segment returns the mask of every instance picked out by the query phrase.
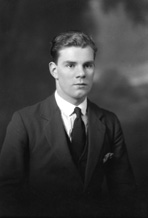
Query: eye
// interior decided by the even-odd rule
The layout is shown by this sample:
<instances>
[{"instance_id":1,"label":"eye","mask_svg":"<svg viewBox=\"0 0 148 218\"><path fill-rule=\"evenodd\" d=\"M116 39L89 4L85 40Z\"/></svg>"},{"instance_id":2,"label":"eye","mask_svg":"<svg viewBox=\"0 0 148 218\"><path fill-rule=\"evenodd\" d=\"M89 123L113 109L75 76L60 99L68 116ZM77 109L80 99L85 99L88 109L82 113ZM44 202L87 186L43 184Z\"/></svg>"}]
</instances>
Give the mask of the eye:
<instances>
[{"instance_id":1,"label":"eye","mask_svg":"<svg viewBox=\"0 0 148 218\"><path fill-rule=\"evenodd\" d=\"M75 64L73 63L68 63L66 66L69 68L74 68L75 66Z\"/></svg>"},{"instance_id":2,"label":"eye","mask_svg":"<svg viewBox=\"0 0 148 218\"><path fill-rule=\"evenodd\" d=\"M94 68L94 64L92 63L86 63L84 66L84 68Z\"/></svg>"}]
</instances>

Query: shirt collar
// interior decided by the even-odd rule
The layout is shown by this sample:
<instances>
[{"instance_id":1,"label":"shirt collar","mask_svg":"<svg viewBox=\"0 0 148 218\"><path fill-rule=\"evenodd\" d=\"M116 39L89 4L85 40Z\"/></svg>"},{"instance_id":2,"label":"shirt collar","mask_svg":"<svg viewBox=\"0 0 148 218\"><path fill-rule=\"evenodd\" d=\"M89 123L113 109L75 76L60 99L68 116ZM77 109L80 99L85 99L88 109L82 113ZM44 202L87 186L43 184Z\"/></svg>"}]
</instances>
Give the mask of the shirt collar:
<instances>
[{"instance_id":1,"label":"shirt collar","mask_svg":"<svg viewBox=\"0 0 148 218\"><path fill-rule=\"evenodd\" d=\"M72 114L74 110L74 109L76 106L72 104L65 100L60 96L59 95L57 92L57 89L55 92L55 98L58 106L63 113L68 116L72 115ZM81 104L76 107L78 107L80 108L83 115L86 115L87 105L87 98L85 98L85 99Z\"/></svg>"}]
</instances>

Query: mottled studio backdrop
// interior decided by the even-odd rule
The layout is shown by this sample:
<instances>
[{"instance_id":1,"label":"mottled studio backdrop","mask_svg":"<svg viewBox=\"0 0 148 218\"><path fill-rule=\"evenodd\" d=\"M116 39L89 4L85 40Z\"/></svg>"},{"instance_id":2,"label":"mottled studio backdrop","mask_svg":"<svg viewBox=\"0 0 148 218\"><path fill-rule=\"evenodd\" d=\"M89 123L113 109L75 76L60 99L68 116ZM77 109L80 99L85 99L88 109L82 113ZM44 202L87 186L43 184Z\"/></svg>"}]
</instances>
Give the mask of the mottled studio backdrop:
<instances>
[{"instance_id":1,"label":"mottled studio backdrop","mask_svg":"<svg viewBox=\"0 0 148 218\"><path fill-rule=\"evenodd\" d=\"M145 192L148 190L148 20L147 16L148 12L148 0L0 0L0 148L2 145L7 125L15 111L25 106L33 104L45 98L55 90L54 80L50 75L48 68L48 64L50 60L49 50L50 48L50 41L58 32L69 30L82 30L92 35L99 47L99 52L96 61L96 72L93 89L90 96L97 104L116 113L120 119L124 132L130 158L135 174L137 182Z\"/></svg>"}]
</instances>

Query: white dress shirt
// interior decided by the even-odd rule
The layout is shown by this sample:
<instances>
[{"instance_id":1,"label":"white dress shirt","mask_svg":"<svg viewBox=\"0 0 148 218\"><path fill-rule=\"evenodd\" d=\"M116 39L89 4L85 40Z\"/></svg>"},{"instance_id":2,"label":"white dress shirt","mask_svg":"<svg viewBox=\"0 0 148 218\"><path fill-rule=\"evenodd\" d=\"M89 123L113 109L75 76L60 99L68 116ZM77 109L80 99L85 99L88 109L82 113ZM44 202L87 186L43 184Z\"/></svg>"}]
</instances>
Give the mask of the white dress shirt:
<instances>
[{"instance_id":1,"label":"white dress shirt","mask_svg":"<svg viewBox=\"0 0 148 218\"><path fill-rule=\"evenodd\" d=\"M76 117L76 115L77 114L73 113L76 106L63 99L57 92L56 90L55 92L55 96L56 102L61 112L61 116L65 127L65 129L71 141L71 134L73 127L74 121ZM82 119L85 125L85 129L87 133L88 120L87 115L87 98L85 98L85 99L81 104L76 107L79 107L81 109L82 115Z\"/></svg>"}]
</instances>

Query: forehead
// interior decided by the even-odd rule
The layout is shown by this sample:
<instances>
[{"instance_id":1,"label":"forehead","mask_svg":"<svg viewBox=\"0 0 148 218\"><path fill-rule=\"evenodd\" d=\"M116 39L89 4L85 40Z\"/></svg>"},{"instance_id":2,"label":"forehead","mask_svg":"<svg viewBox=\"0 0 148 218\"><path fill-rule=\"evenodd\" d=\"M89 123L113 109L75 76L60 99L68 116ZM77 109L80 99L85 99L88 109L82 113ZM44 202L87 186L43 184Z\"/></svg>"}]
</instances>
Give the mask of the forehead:
<instances>
[{"instance_id":1,"label":"forehead","mask_svg":"<svg viewBox=\"0 0 148 218\"><path fill-rule=\"evenodd\" d=\"M89 46L85 47L86 48L72 46L71 47L67 47L63 48L59 51L59 56L58 60L61 61L77 61L75 62L80 61L94 61L94 53L93 49Z\"/></svg>"}]
</instances>

